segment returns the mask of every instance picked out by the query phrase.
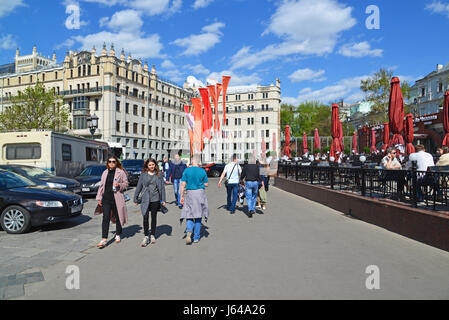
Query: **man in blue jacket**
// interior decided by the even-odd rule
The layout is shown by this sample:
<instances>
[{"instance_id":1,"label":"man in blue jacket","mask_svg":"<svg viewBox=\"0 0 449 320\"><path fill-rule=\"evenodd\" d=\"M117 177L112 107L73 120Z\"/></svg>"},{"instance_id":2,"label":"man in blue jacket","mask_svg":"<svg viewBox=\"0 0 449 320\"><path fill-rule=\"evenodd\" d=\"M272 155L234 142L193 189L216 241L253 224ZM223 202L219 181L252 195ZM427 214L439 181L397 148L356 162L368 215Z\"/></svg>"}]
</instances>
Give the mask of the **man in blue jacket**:
<instances>
[{"instance_id":1,"label":"man in blue jacket","mask_svg":"<svg viewBox=\"0 0 449 320\"><path fill-rule=\"evenodd\" d=\"M180 200L181 198L180 190L181 180L184 172L187 168L186 164L181 160L179 155L176 155L175 158L174 162L170 162L170 172L171 180L173 184L174 188L174 193L176 201L177 206L181 209L182 209L182 205Z\"/></svg>"}]
</instances>

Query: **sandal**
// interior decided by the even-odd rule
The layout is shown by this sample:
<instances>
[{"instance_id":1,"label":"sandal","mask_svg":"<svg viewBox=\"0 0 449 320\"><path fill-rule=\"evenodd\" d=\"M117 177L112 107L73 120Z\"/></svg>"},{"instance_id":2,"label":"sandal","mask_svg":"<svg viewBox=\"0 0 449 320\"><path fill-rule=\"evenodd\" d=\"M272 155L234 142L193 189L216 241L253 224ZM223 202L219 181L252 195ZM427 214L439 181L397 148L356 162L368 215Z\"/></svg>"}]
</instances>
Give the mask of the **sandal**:
<instances>
[{"instance_id":1,"label":"sandal","mask_svg":"<svg viewBox=\"0 0 449 320\"><path fill-rule=\"evenodd\" d=\"M107 244L107 240L102 240L97 246L97 248L101 249L105 248Z\"/></svg>"}]
</instances>

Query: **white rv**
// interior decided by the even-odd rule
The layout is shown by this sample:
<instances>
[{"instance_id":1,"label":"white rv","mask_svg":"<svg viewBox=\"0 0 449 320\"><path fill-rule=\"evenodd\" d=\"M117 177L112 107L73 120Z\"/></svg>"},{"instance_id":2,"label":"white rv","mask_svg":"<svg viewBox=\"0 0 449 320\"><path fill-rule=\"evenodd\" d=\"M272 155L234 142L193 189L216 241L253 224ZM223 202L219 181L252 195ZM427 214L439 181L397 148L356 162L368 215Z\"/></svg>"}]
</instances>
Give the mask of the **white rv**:
<instances>
[{"instance_id":1,"label":"white rv","mask_svg":"<svg viewBox=\"0 0 449 320\"><path fill-rule=\"evenodd\" d=\"M104 164L110 150L107 143L49 131L31 130L33 131L0 133L0 165L17 164L26 165L38 167L63 177L76 177L86 166L93 165Z\"/></svg>"}]
</instances>

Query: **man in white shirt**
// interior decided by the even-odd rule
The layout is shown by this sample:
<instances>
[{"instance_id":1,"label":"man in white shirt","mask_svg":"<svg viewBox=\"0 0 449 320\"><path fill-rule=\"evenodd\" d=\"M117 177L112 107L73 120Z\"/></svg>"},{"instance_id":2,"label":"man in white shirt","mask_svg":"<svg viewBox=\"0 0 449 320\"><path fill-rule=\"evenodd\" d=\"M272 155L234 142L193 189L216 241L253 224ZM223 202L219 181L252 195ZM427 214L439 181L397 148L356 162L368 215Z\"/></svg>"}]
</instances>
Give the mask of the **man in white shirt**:
<instances>
[{"instance_id":1,"label":"man in white shirt","mask_svg":"<svg viewBox=\"0 0 449 320\"><path fill-rule=\"evenodd\" d=\"M415 147L416 153L414 153L409 156L409 160L407 163L407 168L410 169L412 168L412 161L417 161L417 171L427 171L428 167L430 167L435 166L433 158L433 156L425 151L425 147L422 145L418 145Z\"/></svg>"},{"instance_id":2,"label":"man in white shirt","mask_svg":"<svg viewBox=\"0 0 449 320\"><path fill-rule=\"evenodd\" d=\"M408 169L412 168L412 161L417 161L417 171L427 171L429 167L435 166L433 156L425 151L425 147L422 145L418 145L415 147L416 153L410 154L407 164ZM424 201L424 197L421 188L423 184L425 175L422 173L417 175L417 200L420 202Z\"/></svg>"},{"instance_id":3,"label":"man in white shirt","mask_svg":"<svg viewBox=\"0 0 449 320\"><path fill-rule=\"evenodd\" d=\"M227 180L227 204L226 209L230 211L234 215L238 196L238 192L240 180L240 176L242 172L242 168L240 166L237 161L237 155L234 154L232 162L226 165L219 182L218 186L220 187L222 186L222 182L225 176Z\"/></svg>"}]
</instances>

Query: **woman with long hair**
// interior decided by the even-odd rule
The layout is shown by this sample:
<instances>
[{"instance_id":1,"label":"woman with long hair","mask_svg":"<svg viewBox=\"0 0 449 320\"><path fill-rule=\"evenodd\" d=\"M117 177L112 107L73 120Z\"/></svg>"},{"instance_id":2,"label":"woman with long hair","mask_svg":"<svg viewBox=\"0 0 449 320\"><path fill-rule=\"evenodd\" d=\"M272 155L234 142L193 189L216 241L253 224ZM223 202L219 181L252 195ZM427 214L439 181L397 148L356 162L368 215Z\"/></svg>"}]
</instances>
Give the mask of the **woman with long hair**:
<instances>
[{"instance_id":1,"label":"woman with long hair","mask_svg":"<svg viewBox=\"0 0 449 320\"><path fill-rule=\"evenodd\" d=\"M115 220L116 226L116 233L115 242L120 243L121 241L122 227L126 224L128 219L124 193L127 189L129 184L128 181L127 176L120 162L116 156L109 156L106 165L106 169L103 174L101 180L101 185L98 191L96 199L99 205L103 207L102 239L98 246L101 249L106 247L110 223L111 219Z\"/></svg>"},{"instance_id":2,"label":"woman with long hair","mask_svg":"<svg viewBox=\"0 0 449 320\"><path fill-rule=\"evenodd\" d=\"M165 188L165 184L162 176L160 173L159 167L156 160L150 159L145 162L143 170L138 182L134 197L134 201L136 205L141 205L141 210L143 217L144 232L145 236L141 244L142 247L146 247L150 242L149 236L151 235L151 244L155 244L156 240L155 236L157 220L157 212L161 209L161 205L165 206L166 197ZM151 213L151 233L150 235L149 222L150 211Z\"/></svg>"}]
</instances>

